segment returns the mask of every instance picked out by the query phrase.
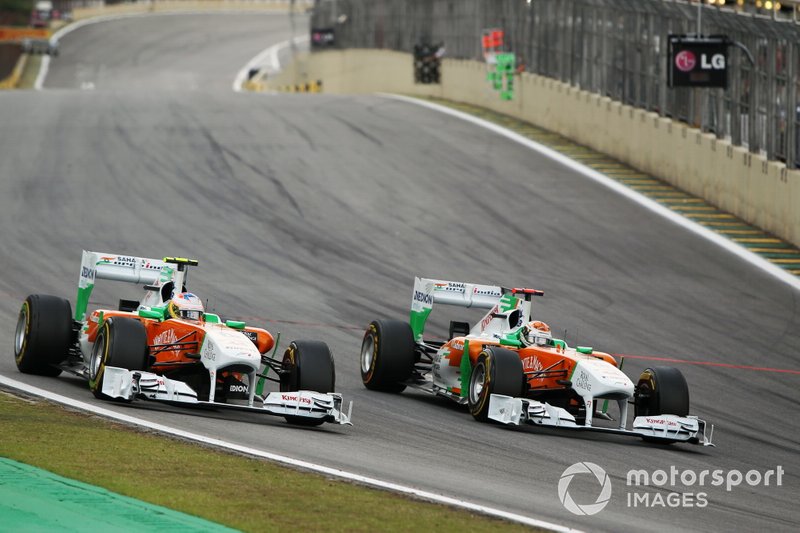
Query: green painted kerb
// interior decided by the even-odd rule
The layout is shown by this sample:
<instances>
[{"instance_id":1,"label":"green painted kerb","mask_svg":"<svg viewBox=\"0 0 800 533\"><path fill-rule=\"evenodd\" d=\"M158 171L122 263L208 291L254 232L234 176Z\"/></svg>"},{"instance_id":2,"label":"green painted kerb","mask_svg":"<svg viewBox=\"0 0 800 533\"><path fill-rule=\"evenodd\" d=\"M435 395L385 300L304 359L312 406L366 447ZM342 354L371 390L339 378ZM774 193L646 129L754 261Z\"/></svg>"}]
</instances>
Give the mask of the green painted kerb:
<instances>
[{"instance_id":1,"label":"green painted kerb","mask_svg":"<svg viewBox=\"0 0 800 533\"><path fill-rule=\"evenodd\" d=\"M7 531L45 532L58 531L83 532L111 531L120 532L153 532L170 531L193 532L229 532L235 530L189 515L120 495L101 488L56 475L34 467L5 458L0 458L0 516L2 520L0 528Z\"/></svg>"}]
</instances>

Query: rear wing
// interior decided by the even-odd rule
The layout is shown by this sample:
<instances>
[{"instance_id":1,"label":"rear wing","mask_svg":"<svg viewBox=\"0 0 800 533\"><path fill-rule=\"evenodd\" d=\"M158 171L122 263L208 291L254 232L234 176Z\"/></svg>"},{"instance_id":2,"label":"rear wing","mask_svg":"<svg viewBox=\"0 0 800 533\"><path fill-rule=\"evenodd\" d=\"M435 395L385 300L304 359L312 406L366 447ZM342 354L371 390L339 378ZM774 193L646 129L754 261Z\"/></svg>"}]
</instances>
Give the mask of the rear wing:
<instances>
[{"instance_id":1,"label":"rear wing","mask_svg":"<svg viewBox=\"0 0 800 533\"><path fill-rule=\"evenodd\" d=\"M416 342L422 342L425 324L435 303L471 308L491 309L499 303L504 291L500 286L474 284L470 283L431 279L415 277L415 282L410 315L410 323Z\"/></svg>"},{"instance_id":2,"label":"rear wing","mask_svg":"<svg viewBox=\"0 0 800 533\"><path fill-rule=\"evenodd\" d=\"M94 252L83 250L74 319L80 322L85 320L89 299L96 279L103 279L141 284L153 284L170 280L173 276L174 271L164 260L109 253Z\"/></svg>"},{"instance_id":3,"label":"rear wing","mask_svg":"<svg viewBox=\"0 0 800 533\"><path fill-rule=\"evenodd\" d=\"M455 306L490 310L487 316L497 313L507 313L515 309L520 309L520 320L529 321L531 310L531 297L544 295L542 291L533 289L517 288L510 289L499 286L440 280L415 277L415 282L410 315L410 323L416 342L422 342L424 329L434 303ZM486 318L475 327L482 332L486 326Z\"/></svg>"}]
</instances>

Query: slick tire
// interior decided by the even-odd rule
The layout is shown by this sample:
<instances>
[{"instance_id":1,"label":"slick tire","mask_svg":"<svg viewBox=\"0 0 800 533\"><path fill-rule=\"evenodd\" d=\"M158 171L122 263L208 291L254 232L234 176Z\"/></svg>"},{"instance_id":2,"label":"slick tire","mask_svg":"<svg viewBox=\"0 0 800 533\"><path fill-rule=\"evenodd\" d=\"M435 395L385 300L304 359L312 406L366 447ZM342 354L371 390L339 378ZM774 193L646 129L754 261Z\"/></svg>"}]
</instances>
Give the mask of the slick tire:
<instances>
[{"instance_id":1,"label":"slick tire","mask_svg":"<svg viewBox=\"0 0 800 533\"><path fill-rule=\"evenodd\" d=\"M120 317L112 317L105 320L100 327L92 348L89 371L90 375L89 387L95 397L103 399L112 399L102 393L104 376L106 367L118 367L130 370L146 371L148 364L148 347L146 330L143 324L136 319Z\"/></svg>"},{"instance_id":2,"label":"slick tire","mask_svg":"<svg viewBox=\"0 0 800 533\"><path fill-rule=\"evenodd\" d=\"M280 392L292 392L302 390L306 390L324 393L335 392L335 367L333 357L330 349L326 343L320 341L304 340L298 340L291 343L284 354L283 362L284 368L289 371L281 377L280 386ZM309 426L317 426L323 424L325 419L312 419L294 416L285 416L287 422L298 425Z\"/></svg>"},{"instance_id":3,"label":"slick tire","mask_svg":"<svg viewBox=\"0 0 800 533\"><path fill-rule=\"evenodd\" d=\"M402 392L406 386L402 383L410 378L414 369L415 361L415 344L412 330L408 323L394 320L376 320L371 323L365 333L362 343L360 362L362 382L367 389L395 393Z\"/></svg>"},{"instance_id":4,"label":"slick tire","mask_svg":"<svg viewBox=\"0 0 800 533\"><path fill-rule=\"evenodd\" d=\"M494 347L483 350L479 355L471 373L468 394L468 403L471 414L476 420L484 422L488 420L490 398L491 394L499 394L518 398L522 395L525 381L522 363L518 353L507 349Z\"/></svg>"},{"instance_id":5,"label":"slick tire","mask_svg":"<svg viewBox=\"0 0 800 533\"><path fill-rule=\"evenodd\" d=\"M71 306L68 300L54 296L33 294L23 302L19 315L15 333L15 360L17 368L22 373L53 377L57 376L62 372L56 365L62 362L68 355L73 339Z\"/></svg>"},{"instance_id":6,"label":"slick tire","mask_svg":"<svg viewBox=\"0 0 800 533\"><path fill-rule=\"evenodd\" d=\"M689 394L687 382L681 372L677 368L662 366L645 369L641 375L636 386L634 398L634 410L635 416L652 416L666 414L681 416L688 416L690 405Z\"/></svg>"}]
</instances>

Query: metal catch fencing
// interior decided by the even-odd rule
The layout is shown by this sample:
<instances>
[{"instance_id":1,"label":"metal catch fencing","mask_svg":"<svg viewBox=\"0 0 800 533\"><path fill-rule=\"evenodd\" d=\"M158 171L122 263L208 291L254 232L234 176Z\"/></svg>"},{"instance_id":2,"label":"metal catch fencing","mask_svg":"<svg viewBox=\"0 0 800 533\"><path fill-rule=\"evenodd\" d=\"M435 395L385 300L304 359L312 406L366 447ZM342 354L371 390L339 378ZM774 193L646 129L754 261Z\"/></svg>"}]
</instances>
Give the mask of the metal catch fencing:
<instances>
[{"instance_id":1,"label":"metal catch fencing","mask_svg":"<svg viewBox=\"0 0 800 533\"><path fill-rule=\"evenodd\" d=\"M783 19L682 0L315 0L310 27L334 29L336 48L382 48L412 52L416 43L444 43L447 57L482 60L481 31L490 27L504 30L506 51L516 53L518 64L528 71L556 79L615 100L685 122L774 160L784 161L789 167L800 167L800 25L791 18ZM728 89L667 88L667 35L697 33L699 15L702 35L724 35L744 45L753 54L753 64L740 49L731 47L728 60Z\"/></svg>"}]
</instances>

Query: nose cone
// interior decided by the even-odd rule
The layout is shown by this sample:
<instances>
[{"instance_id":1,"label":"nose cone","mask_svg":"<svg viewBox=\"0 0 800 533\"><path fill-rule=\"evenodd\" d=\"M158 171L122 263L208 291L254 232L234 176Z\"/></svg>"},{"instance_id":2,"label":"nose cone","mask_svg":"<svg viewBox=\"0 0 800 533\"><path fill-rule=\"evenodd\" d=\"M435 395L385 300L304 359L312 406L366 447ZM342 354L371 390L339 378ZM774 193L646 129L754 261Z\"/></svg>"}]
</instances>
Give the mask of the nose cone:
<instances>
[{"instance_id":1,"label":"nose cone","mask_svg":"<svg viewBox=\"0 0 800 533\"><path fill-rule=\"evenodd\" d=\"M258 371L261 361L261 355L256 347L250 339L240 332L223 327L208 328L201 356L203 362L207 368L220 368L231 365L246 365Z\"/></svg>"},{"instance_id":2,"label":"nose cone","mask_svg":"<svg viewBox=\"0 0 800 533\"><path fill-rule=\"evenodd\" d=\"M632 397L634 389L634 385L630 379L617 368L601 360L581 360L576 365L572 380L572 386L581 396L606 397Z\"/></svg>"}]
</instances>

